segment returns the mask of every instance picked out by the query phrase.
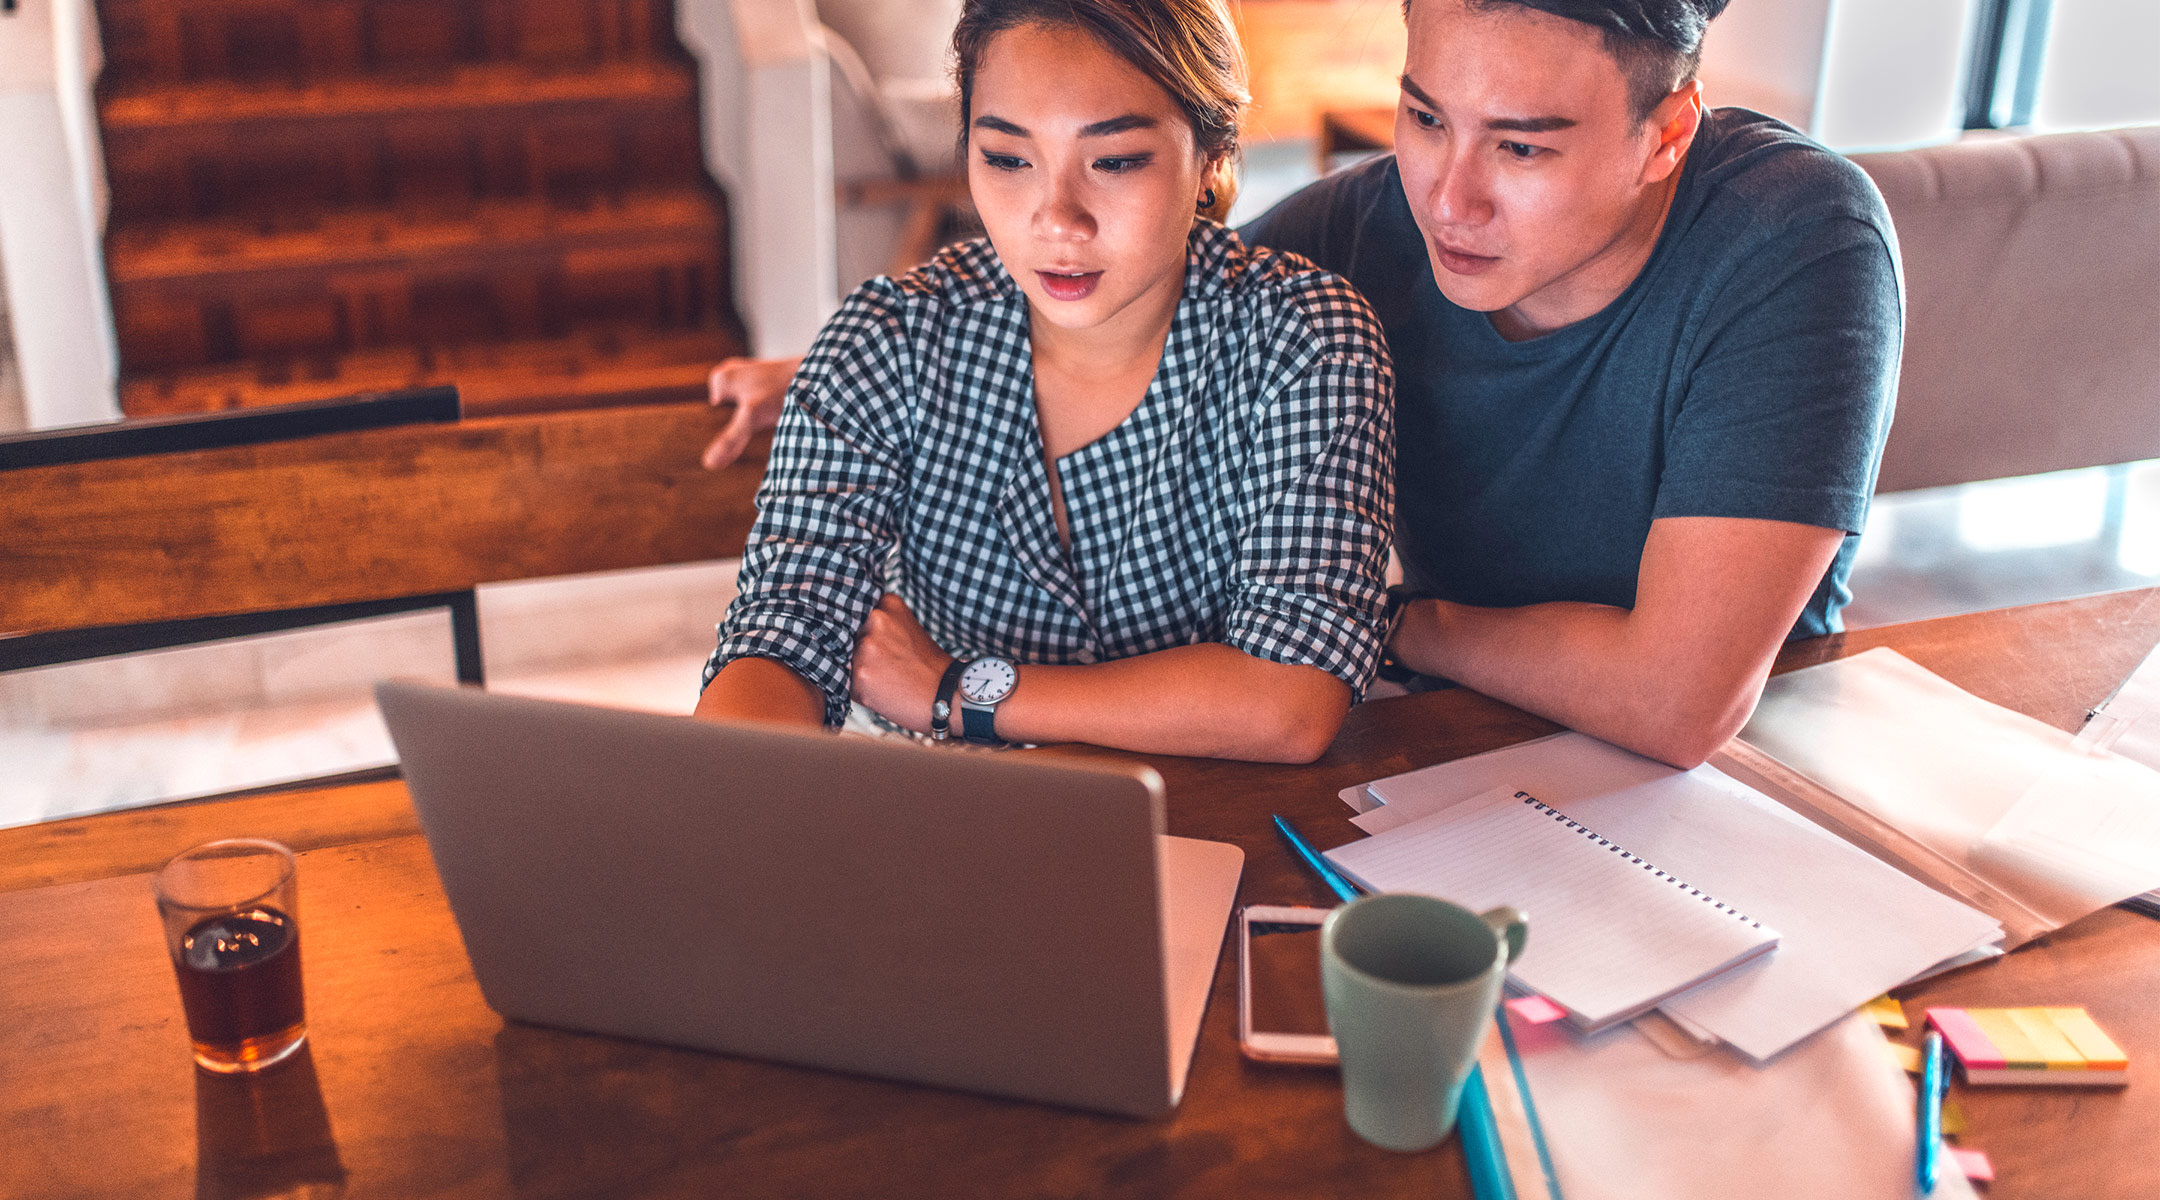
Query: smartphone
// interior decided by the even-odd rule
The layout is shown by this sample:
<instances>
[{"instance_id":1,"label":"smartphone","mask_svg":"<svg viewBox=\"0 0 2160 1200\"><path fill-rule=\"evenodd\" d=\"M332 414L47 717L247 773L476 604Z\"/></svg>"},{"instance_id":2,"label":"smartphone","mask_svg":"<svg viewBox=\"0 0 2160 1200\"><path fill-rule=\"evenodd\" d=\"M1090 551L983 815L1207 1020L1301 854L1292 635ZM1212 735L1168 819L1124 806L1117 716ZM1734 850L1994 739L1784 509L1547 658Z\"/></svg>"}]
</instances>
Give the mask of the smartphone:
<instances>
[{"instance_id":1,"label":"smartphone","mask_svg":"<svg viewBox=\"0 0 2160 1200\"><path fill-rule=\"evenodd\" d=\"M1320 974L1320 927L1330 909L1252 904L1240 910L1238 925L1239 965L1239 1043L1245 1056L1262 1062L1331 1065L1338 1062L1338 1048L1328 1031Z\"/></svg>"}]
</instances>

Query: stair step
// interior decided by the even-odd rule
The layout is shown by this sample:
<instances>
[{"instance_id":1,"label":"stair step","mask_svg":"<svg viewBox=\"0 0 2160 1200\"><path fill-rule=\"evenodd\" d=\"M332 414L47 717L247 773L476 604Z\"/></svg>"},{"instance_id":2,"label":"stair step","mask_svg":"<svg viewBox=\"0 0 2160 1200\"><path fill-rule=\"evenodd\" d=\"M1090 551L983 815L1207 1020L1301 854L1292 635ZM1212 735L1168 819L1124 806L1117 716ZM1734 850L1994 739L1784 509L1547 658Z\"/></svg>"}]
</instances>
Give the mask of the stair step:
<instances>
[{"instance_id":1,"label":"stair step","mask_svg":"<svg viewBox=\"0 0 2160 1200\"><path fill-rule=\"evenodd\" d=\"M350 80L311 89L246 89L227 84L172 89L169 105L157 97L117 96L106 99L104 136L114 224L121 228L159 219L194 219L386 206L446 197L474 199L546 196L572 201L618 191L704 184L704 172L693 81L688 69L674 64L626 63L575 73L495 66L422 81Z\"/></svg>"},{"instance_id":2,"label":"stair step","mask_svg":"<svg viewBox=\"0 0 2160 1200\"><path fill-rule=\"evenodd\" d=\"M124 369L132 371L207 364L263 355L341 352L373 346L553 337L585 324L618 320L663 328L705 327L728 319L723 215L717 199L700 189L640 193L577 210L532 200L469 203L441 210L336 212L284 224L209 222L115 230L108 238L108 260Z\"/></svg>"},{"instance_id":3,"label":"stair step","mask_svg":"<svg viewBox=\"0 0 2160 1200\"><path fill-rule=\"evenodd\" d=\"M200 79L286 80L428 68L485 61L572 64L628 59L680 57L673 33L672 5L663 0L109 0L99 0L99 20L105 44L108 83L125 87Z\"/></svg>"},{"instance_id":4,"label":"stair step","mask_svg":"<svg viewBox=\"0 0 2160 1200\"><path fill-rule=\"evenodd\" d=\"M720 237L721 220L715 200L698 190L638 193L582 208L566 208L541 200L482 201L441 210L331 212L280 223L230 221L189 223L115 230L107 240L113 286L159 284L180 290L220 286L236 279L406 268L438 271L468 262L478 265L594 251L671 247Z\"/></svg>"},{"instance_id":5,"label":"stair step","mask_svg":"<svg viewBox=\"0 0 2160 1200\"><path fill-rule=\"evenodd\" d=\"M259 86L225 79L116 91L103 98L99 109L107 137L142 132L168 136L188 129L245 127L249 136L261 136L268 125L303 122L310 131L327 132L330 122L363 121L593 103L694 103L695 76L686 64L667 61L626 61L570 71L518 63L474 64L422 75L349 76L293 86Z\"/></svg>"},{"instance_id":6,"label":"stair step","mask_svg":"<svg viewBox=\"0 0 2160 1200\"><path fill-rule=\"evenodd\" d=\"M744 351L741 337L723 328L667 332L604 327L563 338L429 347L387 347L335 355L274 357L241 364L138 374L122 381L122 411L135 417L269 405L448 383L456 383L467 415L494 415L551 408L658 402L704 396L709 369L721 359Z\"/></svg>"}]
</instances>

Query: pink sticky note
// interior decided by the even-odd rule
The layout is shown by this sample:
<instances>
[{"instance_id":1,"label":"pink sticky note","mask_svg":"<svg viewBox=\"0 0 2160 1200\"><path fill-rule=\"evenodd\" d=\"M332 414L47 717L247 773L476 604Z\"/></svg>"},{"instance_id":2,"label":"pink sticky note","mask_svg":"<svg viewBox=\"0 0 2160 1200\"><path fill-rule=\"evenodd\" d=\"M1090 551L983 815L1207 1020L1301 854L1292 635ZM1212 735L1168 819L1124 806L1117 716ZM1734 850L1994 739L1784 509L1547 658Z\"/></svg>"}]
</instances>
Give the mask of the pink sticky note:
<instances>
[{"instance_id":1,"label":"pink sticky note","mask_svg":"<svg viewBox=\"0 0 2160 1200\"><path fill-rule=\"evenodd\" d=\"M1530 1024L1541 1025L1566 1017L1566 1010L1541 995L1531 995L1506 1001L1506 1006L1515 1016Z\"/></svg>"},{"instance_id":2,"label":"pink sticky note","mask_svg":"<svg viewBox=\"0 0 2160 1200\"><path fill-rule=\"evenodd\" d=\"M1994 1171L1987 1155L1978 1149L1948 1148L1948 1153L1968 1179L1979 1182L1991 1182L1994 1178Z\"/></svg>"}]
</instances>

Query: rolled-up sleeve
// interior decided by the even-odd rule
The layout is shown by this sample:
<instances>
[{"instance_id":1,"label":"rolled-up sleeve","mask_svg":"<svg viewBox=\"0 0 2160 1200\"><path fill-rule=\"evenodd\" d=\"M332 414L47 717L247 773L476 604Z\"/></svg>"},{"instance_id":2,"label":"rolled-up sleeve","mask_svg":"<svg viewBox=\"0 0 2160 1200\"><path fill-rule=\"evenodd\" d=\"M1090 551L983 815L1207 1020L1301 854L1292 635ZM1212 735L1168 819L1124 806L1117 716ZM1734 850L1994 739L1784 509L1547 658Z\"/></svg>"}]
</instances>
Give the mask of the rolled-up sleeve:
<instances>
[{"instance_id":1,"label":"rolled-up sleeve","mask_svg":"<svg viewBox=\"0 0 2160 1200\"><path fill-rule=\"evenodd\" d=\"M1235 587L1222 641L1262 660L1317 667L1342 679L1360 699L1379 661L1384 639L1385 563L1391 535L1394 452L1391 364L1377 324L1361 299L1342 282L1322 275L1298 301L1297 318L1277 334L1275 352L1285 381L1274 404L1263 407L1251 434L1254 453L1239 507L1250 516L1238 546Z\"/></svg>"},{"instance_id":2,"label":"rolled-up sleeve","mask_svg":"<svg viewBox=\"0 0 2160 1200\"><path fill-rule=\"evenodd\" d=\"M885 567L904 517L913 373L898 286L880 277L859 288L824 327L788 390L772 446L739 579L739 592L718 629L718 643L703 672L704 686L729 662L744 656L780 661L824 693L827 725L840 726L850 709L853 650L858 632L885 589Z\"/></svg>"}]
</instances>

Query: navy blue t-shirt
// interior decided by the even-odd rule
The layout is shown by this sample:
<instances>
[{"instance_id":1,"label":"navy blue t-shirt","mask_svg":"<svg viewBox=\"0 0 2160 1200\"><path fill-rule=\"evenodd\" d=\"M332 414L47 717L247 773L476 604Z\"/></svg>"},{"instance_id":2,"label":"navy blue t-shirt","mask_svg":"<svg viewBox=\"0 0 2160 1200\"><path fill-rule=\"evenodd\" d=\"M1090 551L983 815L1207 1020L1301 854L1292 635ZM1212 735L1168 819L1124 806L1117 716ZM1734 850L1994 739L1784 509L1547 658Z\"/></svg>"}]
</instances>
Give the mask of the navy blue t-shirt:
<instances>
[{"instance_id":1,"label":"navy blue t-shirt","mask_svg":"<svg viewBox=\"0 0 2160 1200\"><path fill-rule=\"evenodd\" d=\"M1903 331L1901 287L1893 229L1879 193L1859 168L1778 121L1740 108L1709 111L1688 155L1661 236L1639 277L1603 311L1543 336L1510 344L1482 313L1455 306L1438 289L1392 155L1322 178L1239 230L1249 242L1296 252L1351 281L1369 300L1382 322L1397 369L1397 544L1408 582L1422 593L1482 607L1569 600L1633 607L1641 553L1653 519L1689 516L1763 518L1845 530L1849 534L1791 634L1796 638L1835 631L1891 413Z\"/></svg>"}]
</instances>

